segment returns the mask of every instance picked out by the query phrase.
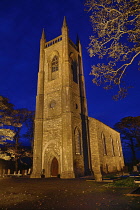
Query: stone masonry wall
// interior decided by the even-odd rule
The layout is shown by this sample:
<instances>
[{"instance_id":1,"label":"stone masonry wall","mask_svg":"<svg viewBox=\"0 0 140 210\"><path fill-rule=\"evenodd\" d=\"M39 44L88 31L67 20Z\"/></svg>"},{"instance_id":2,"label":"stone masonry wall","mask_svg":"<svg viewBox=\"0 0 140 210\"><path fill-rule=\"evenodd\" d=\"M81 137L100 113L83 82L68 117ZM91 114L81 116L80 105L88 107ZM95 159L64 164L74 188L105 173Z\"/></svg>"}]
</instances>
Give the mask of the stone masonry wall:
<instances>
[{"instance_id":1,"label":"stone masonry wall","mask_svg":"<svg viewBox=\"0 0 140 210\"><path fill-rule=\"evenodd\" d=\"M121 144L120 138L120 134L116 131L103 123L93 118L90 118L89 116L89 127L90 139L91 155L93 172L99 163L100 168L102 173L108 173L112 172L121 171L122 170L124 166L124 162ZM103 139L103 135L105 138L106 149L104 147L105 147ZM105 150L106 150L106 154L105 155ZM92 157L93 154L94 160ZM98 164L95 163L98 162Z\"/></svg>"}]
</instances>

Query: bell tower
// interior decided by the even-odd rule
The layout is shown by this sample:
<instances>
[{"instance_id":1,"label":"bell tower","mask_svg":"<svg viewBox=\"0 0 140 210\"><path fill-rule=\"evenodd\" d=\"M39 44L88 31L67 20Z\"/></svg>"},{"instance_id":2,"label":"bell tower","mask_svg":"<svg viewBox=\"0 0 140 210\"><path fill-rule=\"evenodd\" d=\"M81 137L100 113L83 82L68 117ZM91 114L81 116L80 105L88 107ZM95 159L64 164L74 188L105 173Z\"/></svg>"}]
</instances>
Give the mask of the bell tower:
<instances>
[{"instance_id":1,"label":"bell tower","mask_svg":"<svg viewBox=\"0 0 140 210\"><path fill-rule=\"evenodd\" d=\"M51 41L46 41L44 30L43 31L40 43L40 57L38 79L38 85L36 101L35 127L34 138L33 167L33 172L31 177L40 178L42 173L46 177L60 176L62 178L73 178L82 176L89 171L90 166L89 159L90 161L89 154L88 131L87 109L82 61L81 45L79 39L77 40L77 44L75 44L70 40L68 32L69 32L65 16L64 18L62 28L62 34Z\"/></svg>"}]
</instances>

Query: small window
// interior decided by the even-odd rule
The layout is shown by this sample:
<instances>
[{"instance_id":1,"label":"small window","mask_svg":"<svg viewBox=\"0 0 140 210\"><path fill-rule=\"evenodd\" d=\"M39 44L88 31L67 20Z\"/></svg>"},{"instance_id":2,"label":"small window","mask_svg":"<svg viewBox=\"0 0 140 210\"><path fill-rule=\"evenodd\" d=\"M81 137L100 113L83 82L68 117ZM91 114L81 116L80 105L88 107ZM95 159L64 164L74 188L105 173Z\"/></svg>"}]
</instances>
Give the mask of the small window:
<instances>
[{"instance_id":1,"label":"small window","mask_svg":"<svg viewBox=\"0 0 140 210\"><path fill-rule=\"evenodd\" d=\"M107 155L106 142L105 136L102 132L101 139L102 137L103 149L103 155Z\"/></svg>"},{"instance_id":2,"label":"small window","mask_svg":"<svg viewBox=\"0 0 140 210\"><path fill-rule=\"evenodd\" d=\"M54 100L50 102L49 107L53 109L54 109L54 108L56 105L56 100L55 102Z\"/></svg>"},{"instance_id":3,"label":"small window","mask_svg":"<svg viewBox=\"0 0 140 210\"><path fill-rule=\"evenodd\" d=\"M78 104L75 105L76 109L78 109Z\"/></svg>"},{"instance_id":4,"label":"small window","mask_svg":"<svg viewBox=\"0 0 140 210\"><path fill-rule=\"evenodd\" d=\"M52 72L58 71L58 56L54 56L54 58L52 60L51 66Z\"/></svg>"}]
</instances>

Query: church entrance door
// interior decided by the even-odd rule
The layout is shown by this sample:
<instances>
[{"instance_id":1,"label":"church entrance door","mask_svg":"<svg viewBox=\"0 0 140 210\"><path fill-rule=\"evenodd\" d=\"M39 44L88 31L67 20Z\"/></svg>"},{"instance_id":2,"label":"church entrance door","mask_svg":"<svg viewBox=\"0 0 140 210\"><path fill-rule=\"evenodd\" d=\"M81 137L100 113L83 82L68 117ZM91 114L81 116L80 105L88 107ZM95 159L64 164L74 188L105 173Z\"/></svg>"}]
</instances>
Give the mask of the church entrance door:
<instances>
[{"instance_id":1,"label":"church entrance door","mask_svg":"<svg viewBox=\"0 0 140 210\"><path fill-rule=\"evenodd\" d=\"M51 176L56 177L58 176L58 162L56 158L54 157L51 164Z\"/></svg>"}]
</instances>

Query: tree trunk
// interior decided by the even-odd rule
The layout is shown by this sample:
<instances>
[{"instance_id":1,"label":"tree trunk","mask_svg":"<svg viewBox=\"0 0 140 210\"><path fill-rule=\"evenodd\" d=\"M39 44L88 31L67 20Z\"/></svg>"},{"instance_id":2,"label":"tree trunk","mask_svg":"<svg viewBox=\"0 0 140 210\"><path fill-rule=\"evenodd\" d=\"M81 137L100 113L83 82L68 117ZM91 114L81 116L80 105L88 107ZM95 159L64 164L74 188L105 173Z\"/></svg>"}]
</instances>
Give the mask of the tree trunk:
<instances>
[{"instance_id":1,"label":"tree trunk","mask_svg":"<svg viewBox=\"0 0 140 210\"><path fill-rule=\"evenodd\" d=\"M17 128L16 134L15 137L15 167L16 175L18 172L18 150L19 142L19 138L20 128Z\"/></svg>"},{"instance_id":2,"label":"tree trunk","mask_svg":"<svg viewBox=\"0 0 140 210\"><path fill-rule=\"evenodd\" d=\"M18 155L17 157L18 149L18 137L16 135L16 137L15 141L16 139L15 144L15 169L17 175L18 172Z\"/></svg>"}]
</instances>

